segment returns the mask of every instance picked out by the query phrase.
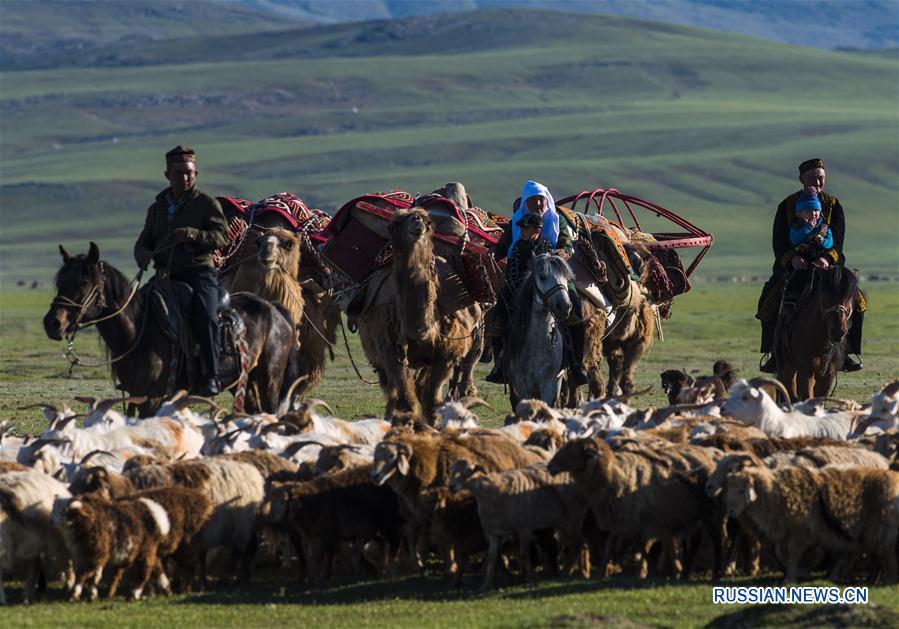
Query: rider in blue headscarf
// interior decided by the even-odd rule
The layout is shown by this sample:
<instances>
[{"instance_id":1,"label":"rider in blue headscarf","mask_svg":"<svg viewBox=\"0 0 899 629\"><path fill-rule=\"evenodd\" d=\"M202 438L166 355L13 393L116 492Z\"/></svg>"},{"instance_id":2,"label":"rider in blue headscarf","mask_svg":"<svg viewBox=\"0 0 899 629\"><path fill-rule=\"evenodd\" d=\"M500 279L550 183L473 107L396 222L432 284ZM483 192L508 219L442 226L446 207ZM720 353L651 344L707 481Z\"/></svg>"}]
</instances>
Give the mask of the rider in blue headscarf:
<instances>
[{"instance_id":1,"label":"rider in blue headscarf","mask_svg":"<svg viewBox=\"0 0 899 629\"><path fill-rule=\"evenodd\" d=\"M525 214L531 213L541 215L543 226L541 232L541 238L547 240L553 248L557 247L560 230L560 221L552 195L545 186L529 179L524 184L520 198L520 203L511 220L512 228L512 240L506 254L510 255L515 244L520 238L520 228L518 224Z\"/></svg>"},{"instance_id":2,"label":"rider in blue headscarf","mask_svg":"<svg viewBox=\"0 0 899 629\"><path fill-rule=\"evenodd\" d=\"M530 272L531 261L536 254L551 250L567 259L573 254L573 246L576 230L566 216L557 211L553 198L548 189L538 182L528 180L524 185L511 221L511 231L496 245L495 254L498 259L509 257L505 286L500 299L494 309L493 349L494 367L485 379L489 382L504 383L505 379L500 359L505 331L514 294L526 273ZM580 298L574 285L569 284L569 296L573 306L571 319L566 324L568 343L569 375L575 385L587 384L588 378L582 367L584 352L584 330ZM529 242L522 242L522 229L528 230Z\"/></svg>"}]
</instances>

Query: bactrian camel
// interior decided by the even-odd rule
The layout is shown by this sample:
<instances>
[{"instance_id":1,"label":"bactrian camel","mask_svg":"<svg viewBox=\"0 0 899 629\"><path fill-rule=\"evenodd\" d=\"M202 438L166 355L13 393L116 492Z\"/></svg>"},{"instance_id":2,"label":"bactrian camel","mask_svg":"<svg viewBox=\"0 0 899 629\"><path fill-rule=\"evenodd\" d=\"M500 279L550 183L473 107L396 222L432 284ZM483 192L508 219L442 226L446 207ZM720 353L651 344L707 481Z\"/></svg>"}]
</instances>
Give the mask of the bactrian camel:
<instances>
[{"instance_id":1,"label":"bactrian camel","mask_svg":"<svg viewBox=\"0 0 899 629\"><path fill-rule=\"evenodd\" d=\"M435 408L443 401L443 391L453 370L464 364L480 338L476 331L481 321L481 309L477 304L451 312L442 312L437 302L439 279L432 242L433 224L427 212L420 207L396 212L389 227L393 259L390 274L380 291L387 291L357 321L363 348L369 361L375 369L387 399L387 416L395 410L410 410L430 418Z\"/></svg>"}]
</instances>

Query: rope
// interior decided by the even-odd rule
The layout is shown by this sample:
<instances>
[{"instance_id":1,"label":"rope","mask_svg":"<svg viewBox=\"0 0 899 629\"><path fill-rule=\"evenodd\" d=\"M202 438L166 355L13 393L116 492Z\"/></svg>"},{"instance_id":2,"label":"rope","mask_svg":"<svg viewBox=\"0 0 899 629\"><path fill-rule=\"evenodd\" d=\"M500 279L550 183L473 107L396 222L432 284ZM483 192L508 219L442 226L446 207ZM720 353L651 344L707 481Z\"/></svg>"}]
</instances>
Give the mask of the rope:
<instances>
[{"instance_id":1,"label":"rope","mask_svg":"<svg viewBox=\"0 0 899 629\"><path fill-rule=\"evenodd\" d=\"M365 383L371 385L375 385L380 383L370 381L363 377L356 363L351 354L345 329L343 323L343 317L341 316L339 320L340 326L342 333L347 353L346 356L349 359L358 378ZM373 367L367 364L368 367Z\"/></svg>"}]
</instances>

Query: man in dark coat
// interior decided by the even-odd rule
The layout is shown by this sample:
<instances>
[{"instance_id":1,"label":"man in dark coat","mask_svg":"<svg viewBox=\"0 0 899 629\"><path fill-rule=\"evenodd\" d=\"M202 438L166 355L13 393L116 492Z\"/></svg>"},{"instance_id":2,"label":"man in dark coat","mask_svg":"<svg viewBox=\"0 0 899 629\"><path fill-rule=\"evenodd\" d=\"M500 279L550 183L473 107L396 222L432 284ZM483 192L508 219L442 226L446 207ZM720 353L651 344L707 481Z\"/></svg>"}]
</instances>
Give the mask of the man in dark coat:
<instances>
[{"instance_id":1,"label":"man in dark coat","mask_svg":"<svg viewBox=\"0 0 899 629\"><path fill-rule=\"evenodd\" d=\"M213 252L227 243L228 233L227 222L219 202L196 188L197 169L195 151L180 145L166 153L166 170L164 174L171 186L159 193L148 209L144 227L136 242L134 250L135 259L140 269L146 269L152 259L157 270L166 270L171 278L189 284L193 290L191 317L194 338L200 345L204 375L199 394L214 395L221 391L217 375L218 355L218 324L217 307L219 302L218 275L213 263Z\"/></svg>"},{"instance_id":2,"label":"man in dark coat","mask_svg":"<svg viewBox=\"0 0 899 629\"><path fill-rule=\"evenodd\" d=\"M819 159L810 159L799 164L799 178L803 188L786 197L779 205L774 220L772 234L772 246L775 258L771 277L764 286L759 300L757 317L762 321L761 353L771 355L760 366L761 372L776 373L776 365L773 353L774 337L778 317L770 315L771 308L765 308L772 292L792 269L799 270L807 269L810 264L801 253L800 248L790 242L790 228L798 219L796 207L804 190L814 188L821 205L821 217L827 225L833 240L833 247L821 258L811 263L821 267L845 263L843 248L845 232L845 218L842 206L837 198L823 192L826 174L823 161ZM861 354L861 340L863 313L855 308L848 337L849 352L857 355ZM856 371L862 368L861 362L853 360L848 354L842 367L843 371Z\"/></svg>"}]
</instances>

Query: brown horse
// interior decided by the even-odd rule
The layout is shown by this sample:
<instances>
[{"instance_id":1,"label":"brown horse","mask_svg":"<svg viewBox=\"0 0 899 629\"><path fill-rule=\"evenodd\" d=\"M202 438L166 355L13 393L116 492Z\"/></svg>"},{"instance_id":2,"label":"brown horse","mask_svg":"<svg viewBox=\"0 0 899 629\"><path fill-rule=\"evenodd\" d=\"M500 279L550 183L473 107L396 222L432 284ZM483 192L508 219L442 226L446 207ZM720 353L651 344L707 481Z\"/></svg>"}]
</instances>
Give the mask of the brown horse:
<instances>
[{"instance_id":1,"label":"brown horse","mask_svg":"<svg viewBox=\"0 0 899 629\"><path fill-rule=\"evenodd\" d=\"M98 246L91 241L88 255L70 256L60 244L63 265L55 278L57 293L44 319L45 332L51 340L70 338L81 328L95 324L111 355L113 375L132 396L145 396L148 400L137 409L142 416L154 413L166 395L178 389L190 389L189 376L186 369L179 369L172 387L169 370L173 360L171 343L148 305L149 299L144 290L133 293L126 277L107 262L101 260ZM291 383L283 380L292 360L293 327L280 309L266 301L248 293L239 293L231 296L231 305L240 315L245 326L250 368L246 401L247 412L276 412L282 391Z\"/></svg>"},{"instance_id":2,"label":"brown horse","mask_svg":"<svg viewBox=\"0 0 899 629\"><path fill-rule=\"evenodd\" d=\"M793 401L829 395L847 351L846 341L857 291L857 278L852 271L840 265L825 270L813 268L794 277L787 283L802 290L798 298L784 296L785 304L795 300L795 307L790 315L782 313L776 333L775 351L778 367L777 379L785 385Z\"/></svg>"}]
</instances>

